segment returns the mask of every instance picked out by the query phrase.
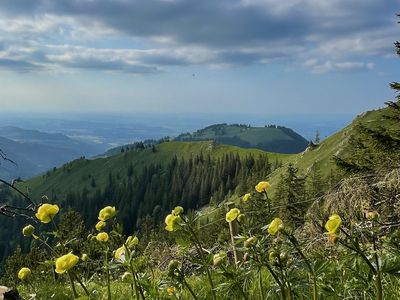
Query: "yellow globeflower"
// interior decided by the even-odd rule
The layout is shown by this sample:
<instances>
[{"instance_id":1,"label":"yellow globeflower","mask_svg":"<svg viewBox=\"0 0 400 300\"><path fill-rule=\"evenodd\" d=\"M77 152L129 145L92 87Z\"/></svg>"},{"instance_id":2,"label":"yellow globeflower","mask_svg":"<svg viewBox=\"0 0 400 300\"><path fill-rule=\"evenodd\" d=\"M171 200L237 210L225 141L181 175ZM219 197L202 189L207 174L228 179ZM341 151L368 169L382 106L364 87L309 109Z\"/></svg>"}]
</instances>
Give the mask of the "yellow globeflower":
<instances>
[{"instance_id":1,"label":"yellow globeflower","mask_svg":"<svg viewBox=\"0 0 400 300\"><path fill-rule=\"evenodd\" d=\"M164 228L168 231L173 232L171 231L176 231L180 226L179 224L181 220L180 216L172 215L174 214L168 214L165 220L166 227Z\"/></svg>"},{"instance_id":2,"label":"yellow globeflower","mask_svg":"<svg viewBox=\"0 0 400 300\"><path fill-rule=\"evenodd\" d=\"M105 232L101 232L97 234L96 239L101 242L107 242L109 238L109 235Z\"/></svg>"},{"instance_id":3,"label":"yellow globeflower","mask_svg":"<svg viewBox=\"0 0 400 300\"><path fill-rule=\"evenodd\" d=\"M85 262L88 260L88 255L84 253L83 255L82 253L81 260Z\"/></svg>"},{"instance_id":4,"label":"yellow globeflower","mask_svg":"<svg viewBox=\"0 0 400 300\"><path fill-rule=\"evenodd\" d=\"M252 194L248 193L244 195L242 199L243 199L243 202L246 202L251 199L251 195Z\"/></svg>"},{"instance_id":5,"label":"yellow globeflower","mask_svg":"<svg viewBox=\"0 0 400 300\"><path fill-rule=\"evenodd\" d=\"M176 288L174 287L167 287L166 292L167 290L167 294L170 296L173 296L176 292Z\"/></svg>"},{"instance_id":6,"label":"yellow globeflower","mask_svg":"<svg viewBox=\"0 0 400 300\"><path fill-rule=\"evenodd\" d=\"M279 218L274 218L272 222L269 224L268 229L268 233L271 235L275 235L280 231L284 229L284 226L282 220Z\"/></svg>"},{"instance_id":7,"label":"yellow globeflower","mask_svg":"<svg viewBox=\"0 0 400 300\"><path fill-rule=\"evenodd\" d=\"M179 206L177 206L172 210L171 214L172 214L176 216L178 216L182 213L183 213L184 210L183 207Z\"/></svg>"},{"instance_id":8,"label":"yellow globeflower","mask_svg":"<svg viewBox=\"0 0 400 300\"><path fill-rule=\"evenodd\" d=\"M59 274L62 274L74 267L78 262L79 261L79 257L75 255L71 252L67 254L58 258L57 258L55 263L56 267L55 272Z\"/></svg>"},{"instance_id":9,"label":"yellow globeflower","mask_svg":"<svg viewBox=\"0 0 400 300\"><path fill-rule=\"evenodd\" d=\"M32 273L30 269L26 267L22 267L18 273L18 277L20 280L24 280L28 278L31 274Z\"/></svg>"},{"instance_id":10,"label":"yellow globeflower","mask_svg":"<svg viewBox=\"0 0 400 300\"><path fill-rule=\"evenodd\" d=\"M269 182L266 181L262 181L260 182L255 186L255 190L260 193L265 192L270 188L270 186Z\"/></svg>"},{"instance_id":11,"label":"yellow globeflower","mask_svg":"<svg viewBox=\"0 0 400 300\"><path fill-rule=\"evenodd\" d=\"M106 224L104 221L99 221L95 226L96 230L99 231L103 230L105 228Z\"/></svg>"},{"instance_id":12,"label":"yellow globeflower","mask_svg":"<svg viewBox=\"0 0 400 300\"><path fill-rule=\"evenodd\" d=\"M39 220L43 223L49 223L53 218L59 211L59 207L56 205L49 204L45 203L40 206L35 216Z\"/></svg>"},{"instance_id":13,"label":"yellow globeflower","mask_svg":"<svg viewBox=\"0 0 400 300\"><path fill-rule=\"evenodd\" d=\"M139 240L137 236L129 236L126 241L125 243L128 248L131 249L138 245L139 244Z\"/></svg>"},{"instance_id":14,"label":"yellow globeflower","mask_svg":"<svg viewBox=\"0 0 400 300\"><path fill-rule=\"evenodd\" d=\"M114 255L115 259L123 261L125 261L125 248L126 247L122 246L120 247L116 250Z\"/></svg>"},{"instance_id":15,"label":"yellow globeflower","mask_svg":"<svg viewBox=\"0 0 400 300\"><path fill-rule=\"evenodd\" d=\"M327 233L331 235L336 233L336 232L340 226L342 221L339 215L335 214L331 215L333 216L330 216L328 221L326 222L325 227L327 231Z\"/></svg>"},{"instance_id":16,"label":"yellow globeflower","mask_svg":"<svg viewBox=\"0 0 400 300\"><path fill-rule=\"evenodd\" d=\"M116 215L116 211L115 207L107 206L100 210L98 218L101 221L105 221L112 218Z\"/></svg>"},{"instance_id":17,"label":"yellow globeflower","mask_svg":"<svg viewBox=\"0 0 400 300\"><path fill-rule=\"evenodd\" d=\"M240 210L237 208L233 208L228 212L226 214L226 220L227 222L231 222L235 220L240 214Z\"/></svg>"}]
</instances>

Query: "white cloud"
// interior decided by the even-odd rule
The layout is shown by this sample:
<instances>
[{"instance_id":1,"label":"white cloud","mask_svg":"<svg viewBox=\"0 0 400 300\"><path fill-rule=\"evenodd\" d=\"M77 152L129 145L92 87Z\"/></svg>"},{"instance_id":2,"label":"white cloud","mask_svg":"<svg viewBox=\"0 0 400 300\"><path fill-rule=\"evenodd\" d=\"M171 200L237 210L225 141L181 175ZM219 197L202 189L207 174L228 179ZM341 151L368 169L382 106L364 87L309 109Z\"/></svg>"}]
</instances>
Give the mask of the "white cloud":
<instances>
[{"instance_id":1,"label":"white cloud","mask_svg":"<svg viewBox=\"0 0 400 300\"><path fill-rule=\"evenodd\" d=\"M374 63L370 63L350 61L336 62L330 61L326 61L322 62L315 59L310 59L305 61L303 65L314 73L320 74L330 72L355 72L366 71L374 69L375 65Z\"/></svg>"}]
</instances>

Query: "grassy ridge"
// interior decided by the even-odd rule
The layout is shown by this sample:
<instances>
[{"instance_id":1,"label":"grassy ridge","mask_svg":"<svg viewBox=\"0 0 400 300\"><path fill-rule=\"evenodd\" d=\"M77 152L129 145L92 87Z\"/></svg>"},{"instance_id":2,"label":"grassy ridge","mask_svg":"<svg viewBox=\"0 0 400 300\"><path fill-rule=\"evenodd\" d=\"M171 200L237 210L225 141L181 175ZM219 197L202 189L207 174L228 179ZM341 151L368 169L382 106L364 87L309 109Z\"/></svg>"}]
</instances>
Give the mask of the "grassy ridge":
<instances>
[{"instance_id":1,"label":"grassy ridge","mask_svg":"<svg viewBox=\"0 0 400 300\"><path fill-rule=\"evenodd\" d=\"M285 127L272 125L263 127L253 127L245 125L233 124L234 125L222 124L216 124L197 131L191 134L190 133L182 134L176 138L176 140L183 141L195 141L214 140L226 144L238 146L244 148L255 148L267 151L285 153L298 153L304 150L308 144L307 140L292 130Z\"/></svg>"},{"instance_id":2,"label":"grassy ridge","mask_svg":"<svg viewBox=\"0 0 400 300\"><path fill-rule=\"evenodd\" d=\"M145 166L149 164L166 164L172 160L175 155L178 159L185 158L194 157L201 154L205 155L209 154L213 158L221 157L227 153L237 154L242 157L249 155L257 156L266 152L256 149L242 149L238 147L219 144L211 142L180 142L175 141L162 143L156 146L156 150L154 153L151 148L138 151L128 151L111 157L97 158L92 160L84 159L79 159L64 165L56 170L40 176L35 177L25 182L19 184L19 188L31 190L35 198L44 195L51 197L57 195L58 199L63 198L68 191L81 191L86 187L89 191L93 190L91 183L92 178L95 178L96 187L104 187L108 179L108 175L111 171L114 175L119 175L121 179L126 178L128 169L130 164L136 170L140 170ZM269 160L273 162L277 160L284 163L291 158L292 155L286 154L268 153Z\"/></svg>"}]
</instances>

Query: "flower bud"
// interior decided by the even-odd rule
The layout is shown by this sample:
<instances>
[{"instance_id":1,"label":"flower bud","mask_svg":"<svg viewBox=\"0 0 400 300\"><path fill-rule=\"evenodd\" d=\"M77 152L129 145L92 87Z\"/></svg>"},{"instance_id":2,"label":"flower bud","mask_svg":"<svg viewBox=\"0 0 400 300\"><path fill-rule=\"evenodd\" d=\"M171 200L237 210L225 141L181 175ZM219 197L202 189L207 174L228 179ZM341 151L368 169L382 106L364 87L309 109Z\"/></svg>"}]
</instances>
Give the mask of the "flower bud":
<instances>
[{"instance_id":1,"label":"flower bud","mask_svg":"<svg viewBox=\"0 0 400 300\"><path fill-rule=\"evenodd\" d=\"M18 278L23 281L24 280L26 280L31 274L32 273L30 269L26 267L25 267L21 269L20 270L18 273Z\"/></svg>"},{"instance_id":2,"label":"flower bud","mask_svg":"<svg viewBox=\"0 0 400 300\"><path fill-rule=\"evenodd\" d=\"M257 242L257 238L253 236L254 237L251 237L244 241L244 246L245 248L249 248L255 244Z\"/></svg>"},{"instance_id":3,"label":"flower bud","mask_svg":"<svg viewBox=\"0 0 400 300\"><path fill-rule=\"evenodd\" d=\"M374 211L370 211L366 213L366 218L371 221L375 221L378 220L379 216L380 216L378 212L375 209Z\"/></svg>"},{"instance_id":4,"label":"flower bud","mask_svg":"<svg viewBox=\"0 0 400 300\"><path fill-rule=\"evenodd\" d=\"M24 227L22 232L24 236L28 237L32 236L35 230L34 226L30 225L28 225Z\"/></svg>"},{"instance_id":5,"label":"flower bud","mask_svg":"<svg viewBox=\"0 0 400 300\"><path fill-rule=\"evenodd\" d=\"M175 276L175 271L177 271L179 266L179 262L176 260L171 260L168 266L168 276L173 277Z\"/></svg>"},{"instance_id":6,"label":"flower bud","mask_svg":"<svg viewBox=\"0 0 400 300\"><path fill-rule=\"evenodd\" d=\"M134 280L133 279L132 273L128 272L125 272L121 277L122 281L126 283L130 283Z\"/></svg>"},{"instance_id":7,"label":"flower bud","mask_svg":"<svg viewBox=\"0 0 400 300\"><path fill-rule=\"evenodd\" d=\"M81 260L85 262L88 260L88 255L84 253L83 255L82 253Z\"/></svg>"},{"instance_id":8,"label":"flower bud","mask_svg":"<svg viewBox=\"0 0 400 300\"><path fill-rule=\"evenodd\" d=\"M213 258L213 262L214 266L216 266L222 263L226 260L227 256L226 252L220 251L222 252L218 252L220 253L214 255Z\"/></svg>"},{"instance_id":9,"label":"flower bud","mask_svg":"<svg viewBox=\"0 0 400 300\"><path fill-rule=\"evenodd\" d=\"M242 223L245 222L246 218L246 215L244 214L240 214L237 218L238 222Z\"/></svg>"},{"instance_id":10,"label":"flower bud","mask_svg":"<svg viewBox=\"0 0 400 300\"><path fill-rule=\"evenodd\" d=\"M139 240L137 236L129 236L126 241L126 246L130 249L132 249L139 244Z\"/></svg>"}]
</instances>

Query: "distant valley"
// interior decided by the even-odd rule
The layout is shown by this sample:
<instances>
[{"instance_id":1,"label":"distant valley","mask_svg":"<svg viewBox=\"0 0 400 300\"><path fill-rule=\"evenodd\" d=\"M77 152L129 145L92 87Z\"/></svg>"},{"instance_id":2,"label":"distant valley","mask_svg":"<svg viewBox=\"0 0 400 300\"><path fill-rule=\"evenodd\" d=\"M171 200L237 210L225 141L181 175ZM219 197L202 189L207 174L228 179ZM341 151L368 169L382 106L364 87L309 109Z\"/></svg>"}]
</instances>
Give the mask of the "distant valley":
<instances>
[{"instance_id":1,"label":"distant valley","mask_svg":"<svg viewBox=\"0 0 400 300\"><path fill-rule=\"evenodd\" d=\"M100 144L75 140L63 134L55 133L47 133L35 130L29 130L11 126L0 127L0 147L10 161L3 161L0 170L0 178L8 180L19 178L26 179L55 167L59 166L68 161L84 156L92 156L104 150L104 146Z\"/></svg>"}]
</instances>

